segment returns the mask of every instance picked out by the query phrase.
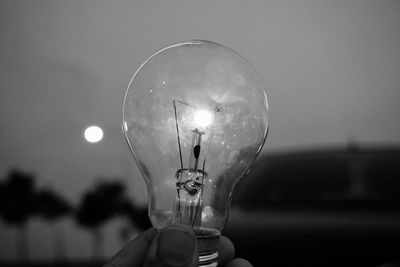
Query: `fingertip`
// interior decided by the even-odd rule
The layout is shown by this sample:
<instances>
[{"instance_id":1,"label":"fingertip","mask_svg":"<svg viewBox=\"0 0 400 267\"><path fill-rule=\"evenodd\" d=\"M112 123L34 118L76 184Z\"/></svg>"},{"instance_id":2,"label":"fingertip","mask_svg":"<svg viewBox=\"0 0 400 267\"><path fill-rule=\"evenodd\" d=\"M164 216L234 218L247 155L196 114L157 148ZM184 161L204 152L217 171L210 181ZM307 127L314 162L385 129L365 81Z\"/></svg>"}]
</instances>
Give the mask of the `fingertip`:
<instances>
[{"instance_id":1,"label":"fingertip","mask_svg":"<svg viewBox=\"0 0 400 267\"><path fill-rule=\"evenodd\" d=\"M253 265L248 261L242 258L238 258L234 259L225 265L225 267L253 267Z\"/></svg>"},{"instance_id":2,"label":"fingertip","mask_svg":"<svg viewBox=\"0 0 400 267\"><path fill-rule=\"evenodd\" d=\"M195 237L195 235L192 228L186 225L182 224L175 223L170 225L169 225L165 227L160 230L161 233L167 231L171 230L175 230L185 232L192 236L194 239Z\"/></svg>"},{"instance_id":3,"label":"fingertip","mask_svg":"<svg viewBox=\"0 0 400 267\"><path fill-rule=\"evenodd\" d=\"M147 244L151 244L151 243L157 233L157 231L154 227L150 227L152 228L147 229L142 235L144 239L149 243Z\"/></svg>"},{"instance_id":4,"label":"fingertip","mask_svg":"<svg viewBox=\"0 0 400 267\"><path fill-rule=\"evenodd\" d=\"M148 249L158 230L152 227L147 230L131 241L122 249L108 262L103 267L110 266L114 267L117 266L138 266L142 265L144 261L147 254Z\"/></svg>"},{"instance_id":5,"label":"fingertip","mask_svg":"<svg viewBox=\"0 0 400 267\"><path fill-rule=\"evenodd\" d=\"M219 265L223 265L227 262L231 261L234 257L235 253L235 248L231 240L228 238L224 236L220 236L219 238L218 251L219 255L218 257L218 261Z\"/></svg>"},{"instance_id":6,"label":"fingertip","mask_svg":"<svg viewBox=\"0 0 400 267\"><path fill-rule=\"evenodd\" d=\"M187 226L179 224L173 224L161 229L154 239L151 245L145 261L145 266L194 266L198 257L196 237L192 229Z\"/></svg>"}]
</instances>

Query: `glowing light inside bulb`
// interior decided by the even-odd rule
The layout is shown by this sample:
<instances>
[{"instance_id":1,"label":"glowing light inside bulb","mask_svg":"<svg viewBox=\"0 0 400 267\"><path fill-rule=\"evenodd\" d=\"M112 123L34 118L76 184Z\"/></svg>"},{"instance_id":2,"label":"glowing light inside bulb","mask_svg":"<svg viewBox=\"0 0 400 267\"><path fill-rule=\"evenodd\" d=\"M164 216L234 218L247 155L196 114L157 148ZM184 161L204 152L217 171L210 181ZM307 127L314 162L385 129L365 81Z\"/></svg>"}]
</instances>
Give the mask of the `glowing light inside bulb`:
<instances>
[{"instance_id":1,"label":"glowing light inside bulb","mask_svg":"<svg viewBox=\"0 0 400 267\"><path fill-rule=\"evenodd\" d=\"M200 127L204 127L208 126L212 123L213 119L213 116L211 112L207 110L199 110L195 112L194 117L194 121L196 125Z\"/></svg>"},{"instance_id":2,"label":"glowing light inside bulb","mask_svg":"<svg viewBox=\"0 0 400 267\"><path fill-rule=\"evenodd\" d=\"M214 215L213 210L210 206L206 206L203 208L202 215L202 219L203 221L207 221L211 219Z\"/></svg>"},{"instance_id":3,"label":"glowing light inside bulb","mask_svg":"<svg viewBox=\"0 0 400 267\"><path fill-rule=\"evenodd\" d=\"M101 141L103 137L103 131L100 127L96 126L90 126L86 128L84 132L84 136L85 140L91 143L95 143Z\"/></svg>"}]
</instances>

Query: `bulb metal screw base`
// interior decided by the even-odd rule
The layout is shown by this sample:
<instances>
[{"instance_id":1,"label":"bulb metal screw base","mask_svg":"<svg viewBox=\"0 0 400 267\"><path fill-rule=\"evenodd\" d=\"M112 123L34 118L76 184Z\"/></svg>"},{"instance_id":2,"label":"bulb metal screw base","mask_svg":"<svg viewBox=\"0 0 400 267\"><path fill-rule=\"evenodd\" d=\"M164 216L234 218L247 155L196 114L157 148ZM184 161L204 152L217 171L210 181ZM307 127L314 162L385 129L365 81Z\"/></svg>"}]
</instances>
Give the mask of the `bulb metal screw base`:
<instances>
[{"instance_id":1,"label":"bulb metal screw base","mask_svg":"<svg viewBox=\"0 0 400 267\"><path fill-rule=\"evenodd\" d=\"M202 267L215 267L219 264L217 263L218 253L218 249L219 235L196 235L197 239L199 251L199 266Z\"/></svg>"},{"instance_id":2,"label":"bulb metal screw base","mask_svg":"<svg viewBox=\"0 0 400 267\"><path fill-rule=\"evenodd\" d=\"M199 266L204 267L215 267L218 265L217 260L218 256L218 252L216 251L210 254L206 254L202 255L199 256Z\"/></svg>"}]
</instances>

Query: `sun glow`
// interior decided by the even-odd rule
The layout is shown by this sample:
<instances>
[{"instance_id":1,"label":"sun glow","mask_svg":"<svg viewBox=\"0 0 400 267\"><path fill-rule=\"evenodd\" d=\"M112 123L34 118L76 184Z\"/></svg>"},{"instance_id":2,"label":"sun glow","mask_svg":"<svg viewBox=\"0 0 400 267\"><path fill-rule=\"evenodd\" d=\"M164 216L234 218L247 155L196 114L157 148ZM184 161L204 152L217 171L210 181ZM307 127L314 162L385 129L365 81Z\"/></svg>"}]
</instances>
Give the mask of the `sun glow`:
<instances>
[{"instance_id":1,"label":"sun glow","mask_svg":"<svg viewBox=\"0 0 400 267\"><path fill-rule=\"evenodd\" d=\"M194 121L198 127L205 127L209 126L212 122L213 120L213 116L211 112L207 110L199 110L195 112L194 117Z\"/></svg>"},{"instance_id":2,"label":"sun glow","mask_svg":"<svg viewBox=\"0 0 400 267\"><path fill-rule=\"evenodd\" d=\"M103 131L100 127L96 126L90 126L86 128L84 132L84 136L85 140L91 143L96 143L102 140L103 136Z\"/></svg>"}]
</instances>

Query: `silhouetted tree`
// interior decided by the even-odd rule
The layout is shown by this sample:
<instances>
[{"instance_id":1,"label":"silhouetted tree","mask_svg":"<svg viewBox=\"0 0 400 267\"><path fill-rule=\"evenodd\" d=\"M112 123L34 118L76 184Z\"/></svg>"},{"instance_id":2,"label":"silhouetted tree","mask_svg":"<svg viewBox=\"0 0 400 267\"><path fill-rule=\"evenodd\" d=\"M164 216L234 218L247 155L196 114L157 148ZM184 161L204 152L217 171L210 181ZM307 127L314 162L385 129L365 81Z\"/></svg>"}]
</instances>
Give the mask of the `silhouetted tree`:
<instances>
[{"instance_id":1,"label":"silhouetted tree","mask_svg":"<svg viewBox=\"0 0 400 267\"><path fill-rule=\"evenodd\" d=\"M26 226L29 217L33 215L35 210L34 203L35 196L34 195L34 175L17 170L11 170L8 174L7 178L1 185L1 202L0 208L1 216L6 223L17 226L19 229L19 233L16 237L17 253L19 260L23 261L28 259L27 227Z\"/></svg>"},{"instance_id":2,"label":"silhouetted tree","mask_svg":"<svg viewBox=\"0 0 400 267\"><path fill-rule=\"evenodd\" d=\"M79 224L91 230L93 237L93 257L103 257L103 239L101 230L101 226L108 220L117 215L121 215L124 208L128 200L124 193L124 185L119 182L114 181L110 182L104 181L97 185L94 189L84 194L76 213L76 219Z\"/></svg>"},{"instance_id":3,"label":"silhouetted tree","mask_svg":"<svg viewBox=\"0 0 400 267\"><path fill-rule=\"evenodd\" d=\"M72 210L72 208L68 202L63 198L59 195L53 191L49 189L43 189L38 191L36 195L36 213L49 221L54 222L58 219L69 214ZM53 235L54 237L54 247L56 256L60 259L65 259L66 255L65 237L64 228L59 228L57 232Z\"/></svg>"},{"instance_id":4,"label":"silhouetted tree","mask_svg":"<svg viewBox=\"0 0 400 267\"><path fill-rule=\"evenodd\" d=\"M124 204L122 202L120 214L125 217L130 221L119 229L119 237L123 245L124 245L131 239L132 235L135 231L142 232L152 226L151 225L148 215L147 207L138 207L133 203L127 200Z\"/></svg>"},{"instance_id":5,"label":"silhouetted tree","mask_svg":"<svg viewBox=\"0 0 400 267\"><path fill-rule=\"evenodd\" d=\"M148 211L147 207L141 207L137 206L131 202L127 201L127 202L123 203L121 213L129 219L130 221L139 231L143 231L147 229L152 226L148 216Z\"/></svg>"}]
</instances>

